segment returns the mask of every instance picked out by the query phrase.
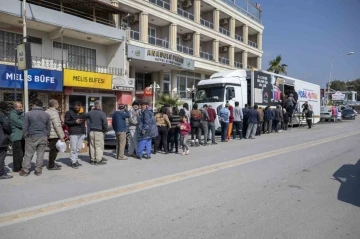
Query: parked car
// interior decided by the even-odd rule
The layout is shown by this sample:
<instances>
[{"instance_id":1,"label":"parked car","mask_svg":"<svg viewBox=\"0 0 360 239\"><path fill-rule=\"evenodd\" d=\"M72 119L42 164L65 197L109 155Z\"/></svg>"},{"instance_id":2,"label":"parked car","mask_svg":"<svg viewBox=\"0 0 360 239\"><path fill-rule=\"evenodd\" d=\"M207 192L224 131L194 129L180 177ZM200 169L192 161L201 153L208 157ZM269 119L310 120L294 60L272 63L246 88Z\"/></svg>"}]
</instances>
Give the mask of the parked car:
<instances>
[{"instance_id":1,"label":"parked car","mask_svg":"<svg viewBox=\"0 0 360 239\"><path fill-rule=\"evenodd\" d=\"M358 116L358 112L355 110L353 110L355 114L355 116Z\"/></svg>"},{"instance_id":2,"label":"parked car","mask_svg":"<svg viewBox=\"0 0 360 239\"><path fill-rule=\"evenodd\" d=\"M332 119L332 106L322 106L320 110L320 120L324 120L327 121Z\"/></svg>"},{"instance_id":3,"label":"parked car","mask_svg":"<svg viewBox=\"0 0 360 239\"><path fill-rule=\"evenodd\" d=\"M355 120L355 114L353 110L351 109L345 109L341 112L342 114L342 119L350 119Z\"/></svg>"},{"instance_id":4,"label":"parked car","mask_svg":"<svg viewBox=\"0 0 360 239\"><path fill-rule=\"evenodd\" d=\"M112 127L113 126L109 125L108 130L105 134L104 141L104 145L107 146L116 146L116 136L115 132ZM128 148L130 139L130 134L128 131L126 134L126 148Z\"/></svg>"}]
</instances>

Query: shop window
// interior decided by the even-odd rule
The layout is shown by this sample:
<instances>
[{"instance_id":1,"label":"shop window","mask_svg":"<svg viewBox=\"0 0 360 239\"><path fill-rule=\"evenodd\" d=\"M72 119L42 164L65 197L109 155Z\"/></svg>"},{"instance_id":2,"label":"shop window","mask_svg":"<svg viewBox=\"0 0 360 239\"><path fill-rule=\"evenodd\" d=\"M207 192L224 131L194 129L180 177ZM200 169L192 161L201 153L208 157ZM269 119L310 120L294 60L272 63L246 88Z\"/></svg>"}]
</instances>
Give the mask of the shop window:
<instances>
[{"instance_id":1,"label":"shop window","mask_svg":"<svg viewBox=\"0 0 360 239\"><path fill-rule=\"evenodd\" d=\"M16 101L22 102L23 98L23 96L22 92L17 93L15 98L15 93L11 93L5 92L3 94L3 101L9 102L13 102Z\"/></svg>"},{"instance_id":2,"label":"shop window","mask_svg":"<svg viewBox=\"0 0 360 239\"><path fill-rule=\"evenodd\" d=\"M81 102L83 107L84 107L84 111L87 112L86 105L86 96L76 95L70 95L69 98L69 108L73 107L75 102L77 101Z\"/></svg>"}]
</instances>

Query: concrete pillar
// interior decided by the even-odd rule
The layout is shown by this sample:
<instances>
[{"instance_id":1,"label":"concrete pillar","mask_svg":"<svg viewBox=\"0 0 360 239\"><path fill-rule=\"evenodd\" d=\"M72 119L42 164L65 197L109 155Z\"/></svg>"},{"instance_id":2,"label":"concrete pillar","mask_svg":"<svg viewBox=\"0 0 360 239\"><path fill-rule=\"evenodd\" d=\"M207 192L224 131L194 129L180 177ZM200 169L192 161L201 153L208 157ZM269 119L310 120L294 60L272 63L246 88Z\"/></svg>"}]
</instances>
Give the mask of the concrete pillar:
<instances>
[{"instance_id":1,"label":"concrete pillar","mask_svg":"<svg viewBox=\"0 0 360 239\"><path fill-rule=\"evenodd\" d=\"M248 44L248 26L247 25L243 25L243 42L246 44Z\"/></svg>"},{"instance_id":2,"label":"concrete pillar","mask_svg":"<svg viewBox=\"0 0 360 239\"><path fill-rule=\"evenodd\" d=\"M171 88L172 96L174 97L177 93L177 71L175 70L171 70Z\"/></svg>"},{"instance_id":3,"label":"concrete pillar","mask_svg":"<svg viewBox=\"0 0 360 239\"><path fill-rule=\"evenodd\" d=\"M163 86L164 80L164 73L162 69L161 72L160 70L158 75L159 79L159 83L158 83L160 87L160 92L162 93L164 90Z\"/></svg>"},{"instance_id":4,"label":"concrete pillar","mask_svg":"<svg viewBox=\"0 0 360 239\"><path fill-rule=\"evenodd\" d=\"M194 22L200 24L201 12L201 0L194 0Z\"/></svg>"},{"instance_id":5,"label":"concrete pillar","mask_svg":"<svg viewBox=\"0 0 360 239\"><path fill-rule=\"evenodd\" d=\"M152 78L151 83L152 84L153 84L155 80L156 84L160 84L159 73L160 72L152 72L151 75Z\"/></svg>"},{"instance_id":6,"label":"concrete pillar","mask_svg":"<svg viewBox=\"0 0 360 239\"><path fill-rule=\"evenodd\" d=\"M200 57L200 33L195 32L193 35L193 44L194 56L196 57Z\"/></svg>"},{"instance_id":7,"label":"concrete pillar","mask_svg":"<svg viewBox=\"0 0 360 239\"><path fill-rule=\"evenodd\" d=\"M213 12L213 21L214 29L215 31L219 31L219 25L220 17L220 13L219 9L215 9Z\"/></svg>"},{"instance_id":8,"label":"concrete pillar","mask_svg":"<svg viewBox=\"0 0 360 239\"><path fill-rule=\"evenodd\" d=\"M235 18L230 18L229 26L230 36L231 38L235 38L235 36L236 22Z\"/></svg>"},{"instance_id":9,"label":"concrete pillar","mask_svg":"<svg viewBox=\"0 0 360 239\"><path fill-rule=\"evenodd\" d=\"M139 23L140 29L140 40L145 43L148 43L148 13L144 12L141 12L140 15Z\"/></svg>"},{"instance_id":10,"label":"concrete pillar","mask_svg":"<svg viewBox=\"0 0 360 239\"><path fill-rule=\"evenodd\" d=\"M217 40L213 40L213 53L214 61L217 62L219 61L219 41Z\"/></svg>"},{"instance_id":11,"label":"concrete pillar","mask_svg":"<svg viewBox=\"0 0 360 239\"><path fill-rule=\"evenodd\" d=\"M261 70L262 66L262 57L258 56L257 59L257 69Z\"/></svg>"},{"instance_id":12,"label":"concrete pillar","mask_svg":"<svg viewBox=\"0 0 360 239\"><path fill-rule=\"evenodd\" d=\"M230 46L229 49L228 53L229 55L228 54L229 61L229 65L232 67L234 67L234 62L235 52L235 48L234 46Z\"/></svg>"},{"instance_id":13,"label":"concrete pillar","mask_svg":"<svg viewBox=\"0 0 360 239\"><path fill-rule=\"evenodd\" d=\"M242 63L243 69L247 69L248 56L248 52L244 51L243 50L242 57Z\"/></svg>"},{"instance_id":14,"label":"concrete pillar","mask_svg":"<svg viewBox=\"0 0 360 239\"><path fill-rule=\"evenodd\" d=\"M261 50L262 50L262 33L258 33L257 36L257 41L258 49Z\"/></svg>"},{"instance_id":15,"label":"concrete pillar","mask_svg":"<svg viewBox=\"0 0 360 239\"><path fill-rule=\"evenodd\" d=\"M119 28L119 24L120 20L119 18L119 14L113 14L113 18L115 25L116 28ZM117 0L111 0L111 3L113 6L118 8L119 6L119 1Z\"/></svg>"},{"instance_id":16,"label":"concrete pillar","mask_svg":"<svg viewBox=\"0 0 360 239\"><path fill-rule=\"evenodd\" d=\"M172 24L174 23L170 24L169 29L170 48L173 51L177 51L177 24Z\"/></svg>"},{"instance_id":17,"label":"concrete pillar","mask_svg":"<svg viewBox=\"0 0 360 239\"><path fill-rule=\"evenodd\" d=\"M170 10L175 13L177 14L177 10L178 0L171 0L170 4L171 2L171 5Z\"/></svg>"},{"instance_id":18,"label":"concrete pillar","mask_svg":"<svg viewBox=\"0 0 360 239\"><path fill-rule=\"evenodd\" d=\"M128 27L126 29L126 41L132 40L131 39L131 29L132 28Z\"/></svg>"},{"instance_id":19,"label":"concrete pillar","mask_svg":"<svg viewBox=\"0 0 360 239\"><path fill-rule=\"evenodd\" d=\"M136 71L134 66L130 66L130 72L129 77L131 78L135 78L135 75Z\"/></svg>"},{"instance_id":20,"label":"concrete pillar","mask_svg":"<svg viewBox=\"0 0 360 239\"><path fill-rule=\"evenodd\" d=\"M201 73L201 79L200 77L201 80L205 80L205 73Z\"/></svg>"}]
</instances>

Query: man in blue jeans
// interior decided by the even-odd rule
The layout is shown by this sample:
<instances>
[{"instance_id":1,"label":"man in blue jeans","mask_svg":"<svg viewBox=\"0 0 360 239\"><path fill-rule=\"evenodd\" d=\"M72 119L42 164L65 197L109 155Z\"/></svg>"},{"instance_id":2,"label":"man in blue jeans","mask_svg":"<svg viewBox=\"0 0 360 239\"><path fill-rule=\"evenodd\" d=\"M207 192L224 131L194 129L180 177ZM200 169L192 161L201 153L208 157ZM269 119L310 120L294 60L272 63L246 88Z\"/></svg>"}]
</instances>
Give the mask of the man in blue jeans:
<instances>
[{"instance_id":1,"label":"man in blue jeans","mask_svg":"<svg viewBox=\"0 0 360 239\"><path fill-rule=\"evenodd\" d=\"M220 122L221 124L221 142L228 142L228 140L226 140L226 136L228 128L230 113L229 109L227 108L231 105L227 103L224 108L221 109L219 113Z\"/></svg>"}]
</instances>

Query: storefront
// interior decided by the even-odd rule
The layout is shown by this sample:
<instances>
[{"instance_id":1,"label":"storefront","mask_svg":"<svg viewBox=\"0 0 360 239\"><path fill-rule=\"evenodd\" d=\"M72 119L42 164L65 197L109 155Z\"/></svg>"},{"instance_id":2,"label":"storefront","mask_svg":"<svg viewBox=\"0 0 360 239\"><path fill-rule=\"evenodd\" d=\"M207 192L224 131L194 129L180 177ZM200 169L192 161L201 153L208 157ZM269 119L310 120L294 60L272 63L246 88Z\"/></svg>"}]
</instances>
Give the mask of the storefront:
<instances>
[{"instance_id":1,"label":"storefront","mask_svg":"<svg viewBox=\"0 0 360 239\"><path fill-rule=\"evenodd\" d=\"M34 68L28 71L29 102L30 106L34 99L40 99L43 103L43 107L48 107L48 103L50 99L57 99L62 107L64 102L63 97L63 74L61 71L42 69ZM17 70L17 67L10 65L0 65L0 101L4 101L9 102L9 105L15 101L19 101L23 103L24 75L23 71Z\"/></svg>"}]
</instances>

